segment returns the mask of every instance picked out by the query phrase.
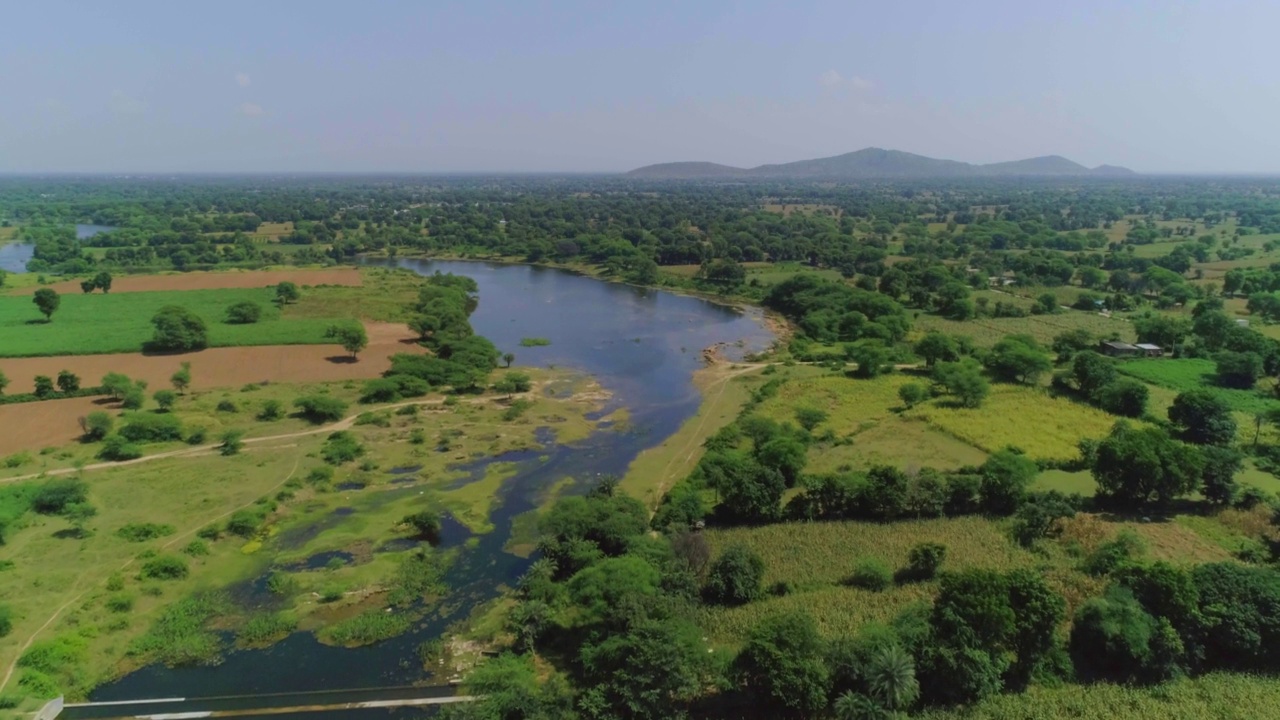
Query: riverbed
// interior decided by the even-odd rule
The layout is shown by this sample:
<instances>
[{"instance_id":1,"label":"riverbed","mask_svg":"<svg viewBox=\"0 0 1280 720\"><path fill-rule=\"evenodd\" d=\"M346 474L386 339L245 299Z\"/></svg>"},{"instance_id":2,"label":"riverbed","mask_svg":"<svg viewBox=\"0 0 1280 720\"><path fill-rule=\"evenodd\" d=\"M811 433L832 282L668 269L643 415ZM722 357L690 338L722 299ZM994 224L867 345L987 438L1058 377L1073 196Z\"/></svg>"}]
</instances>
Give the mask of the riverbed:
<instances>
[{"instance_id":1,"label":"riverbed","mask_svg":"<svg viewBox=\"0 0 1280 720\"><path fill-rule=\"evenodd\" d=\"M398 686L447 678L427 678L416 663L416 646L435 637L515 581L533 561L504 551L515 517L536 507L539 496L567 476L575 480L571 491L584 492L606 474L621 477L641 450L660 444L697 410L702 398L692 382L693 373L703 365L702 349L719 343L730 359L766 349L773 340L757 310L742 310L696 298L594 279L558 269L459 261L402 259L366 259L367 264L396 265L421 273L448 272L474 277L479 287L479 305L471 320L476 332L490 338L501 351L515 353L516 365L569 367L593 375L613 397L601 416L625 406L630 416L626 431L602 430L581 442L550 446L535 459L512 457L487 458L480 463L515 461L520 469L498 489L498 503L491 519L494 529L466 548L445 578L452 589L442 612L429 618L404 635L373 646L348 649L322 645L309 633L297 633L267 649L230 652L216 667L167 668L160 666L145 667L93 692L93 701L113 701L163 697L203 697ZM551 341L543 347L521 347L520 339L537 337Z\"/></svg>"}]
</instances>

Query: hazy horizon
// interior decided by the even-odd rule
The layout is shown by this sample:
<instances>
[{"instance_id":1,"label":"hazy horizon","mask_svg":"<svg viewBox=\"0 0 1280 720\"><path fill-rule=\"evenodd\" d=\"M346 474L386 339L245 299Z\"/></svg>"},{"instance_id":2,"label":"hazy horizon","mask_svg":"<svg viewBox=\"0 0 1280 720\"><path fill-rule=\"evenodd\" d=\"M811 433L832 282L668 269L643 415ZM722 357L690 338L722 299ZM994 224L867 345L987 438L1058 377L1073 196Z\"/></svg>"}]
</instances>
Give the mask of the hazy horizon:
<instances>
[{"instance_id":1,"label":"hazy horizon","mask_svg":"<svg viewBox=\"0 0 1280 720\"><path fill-rule=\"evenodd\" d=\"M1055 7L985 0L963 5L927 1L863 9L828 0L787 3L652 3L604 7L578 0L540 7L489 2L423 4L388 0L354 5L319 1L305 6L227 2L202 9L143 1L96 6L54 2L14 6L6 14L13 32L0 47L0 91L8 111L0 115L0 174L504 174L615 173L663 162L704 161L744 167L826 157L872 146L979 164L1057 154L1088 166L1121 165L1145 174L1278 174L1280 149L1271 126L1280 106L1280 79L1268 70L1269 30L1280 23L1280 5L1265 3L1085 2Z\"/></svg>"}]
</instances>

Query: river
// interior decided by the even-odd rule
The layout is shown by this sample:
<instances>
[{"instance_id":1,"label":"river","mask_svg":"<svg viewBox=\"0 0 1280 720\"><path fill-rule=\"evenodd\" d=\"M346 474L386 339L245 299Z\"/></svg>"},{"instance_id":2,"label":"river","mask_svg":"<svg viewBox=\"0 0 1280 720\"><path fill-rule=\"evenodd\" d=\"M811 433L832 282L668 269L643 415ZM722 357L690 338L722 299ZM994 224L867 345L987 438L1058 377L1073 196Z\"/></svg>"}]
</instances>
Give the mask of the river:
<instances>
[{"instance_id":1,"label":"river","mask_svg":"<svg viewBox=\"0 0 1280 720\"><path fill-rule=\"evenodd\" d=\"M583 442L549 448L547 462L529 461L499 489L500 502L491 519L496 530L479 537L479 543L465 551L446 577L452 590L442 617L429 618L407 634L373 646L350 649L320 645L310 634L297 633L265 650L233 651L214 667L174 668L146 667L93 692L93 701L112 701L162 697L203 697L395 686L424 680L414 660L418 644L441 635L447 626L466 617L477 604L497 596L500 586L515 581L532 561L503 552L515 516L535 507L538 494L565 476L576 478L575 490L583 492L602 474L622 476L639 452L662 442L696 411L702 399L691 377L702 364L702 348L724 342L731 357L765 349L773 339L755 310L745 312L697 298L601 281L557 269L457 261L401 260L366 260L368 264L398 265L426 275L436 271L468 275L478 282L480 303L471 320L476 331L516 356L516 365L571 367L590 373L614 395L610 407L629 408L630 429L600 431ZM518 345L523 337L549 338L549 346L528 348Z\"/></svg>"},{"instance_id":2,"label":"river","mask_svg":"<svg viewBox=\"0 0 1280 720\"><path fill-rule=\"evenodd\" d=\"M26 272L26 264L32 258L34 250L34 244L22 242L6 243L0 242L0 270L15 273L21 273ZM86 239L101 233L117 229L112 226L79 224L75 226L77 239Z\"/></svg>"}]
</instances>

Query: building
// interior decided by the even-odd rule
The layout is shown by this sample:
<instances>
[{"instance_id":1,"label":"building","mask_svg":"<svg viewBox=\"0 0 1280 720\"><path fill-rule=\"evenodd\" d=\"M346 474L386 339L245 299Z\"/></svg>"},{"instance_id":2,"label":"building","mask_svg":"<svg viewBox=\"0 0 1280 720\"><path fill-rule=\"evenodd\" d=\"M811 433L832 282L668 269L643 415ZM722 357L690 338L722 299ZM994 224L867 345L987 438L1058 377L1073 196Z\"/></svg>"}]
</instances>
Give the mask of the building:
<instances>
[{"instance_id":1,"label":"building","mask_svg":"<svg viewBox=\"0 0 1280 720\"><path fill-rule=\"evenodd\" d=\"M1136 346L1143 356L1148 357L1162 357L1164 353L1162 349L1157 345L1146 343L1138 343Z\"/></svg>"},{"instance_id":2,"label":"building","mask_svg":"<svg viewBox=\"0 0 1280 720\"><path fill-rule=\"evenodd\" d=\"M1099 344L1099 352L1105 355L1113 357L1133 357L1143 353L1138 346L1120 341L1104 341Z\"/></svg>"}]
</instances>

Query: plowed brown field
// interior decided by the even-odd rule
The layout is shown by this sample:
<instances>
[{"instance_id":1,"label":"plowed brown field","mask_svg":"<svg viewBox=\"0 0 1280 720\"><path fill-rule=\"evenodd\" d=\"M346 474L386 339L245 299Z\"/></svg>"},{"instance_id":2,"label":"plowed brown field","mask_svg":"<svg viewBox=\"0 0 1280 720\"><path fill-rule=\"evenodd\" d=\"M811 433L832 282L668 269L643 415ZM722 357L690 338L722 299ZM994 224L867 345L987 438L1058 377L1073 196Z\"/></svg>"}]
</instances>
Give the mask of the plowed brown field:
<instances>
[{"instance_id":1,"label":"plowed brown field","mask_svg":"<svg viewBox=\"0 0 1280 720\"><path fill-rule=\"evenodd\" d=\"M0 360L0 369L11 381L7 393L31 392L35 375L55 376L64 368L79 376L85 385L96 385L107 372L121 372L132 378L146 380L152 391L169 387L169 378L184 361L192 363L193 388L239 387L252 382L322 382L376 377L389 368L391 354L421 351L414 334L403 324L365 323L370 343L356 362L338 345L303 345L218 348L178 355L117 354L28 358ZM5 405L0 406L0 455L68 443L80 435L77 419L96 407L95 397Z\"/></svg>"},{"instance_id":2,"label":"plowed brown field","mask_svg":"<svg viewBox=\"0 0 1280 720\"><path fill-rule=\"evenodd\" d=\"M260 288L288 281L301 286L329 285L360 286L362 282L359 270L353 267L326 269L292 269L284 270L197 272L156 275L121 275L113 278L111 293L197 290L239 288ZM79 279L42 286L51 288L60 293L82 293ZM32 295L39 286L19 288L11 293L17 295Z\"/></svg>"}]
</instances>

